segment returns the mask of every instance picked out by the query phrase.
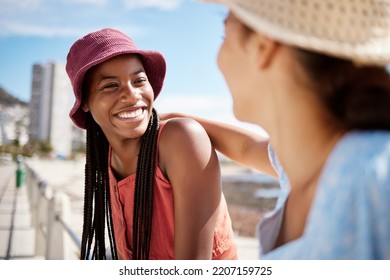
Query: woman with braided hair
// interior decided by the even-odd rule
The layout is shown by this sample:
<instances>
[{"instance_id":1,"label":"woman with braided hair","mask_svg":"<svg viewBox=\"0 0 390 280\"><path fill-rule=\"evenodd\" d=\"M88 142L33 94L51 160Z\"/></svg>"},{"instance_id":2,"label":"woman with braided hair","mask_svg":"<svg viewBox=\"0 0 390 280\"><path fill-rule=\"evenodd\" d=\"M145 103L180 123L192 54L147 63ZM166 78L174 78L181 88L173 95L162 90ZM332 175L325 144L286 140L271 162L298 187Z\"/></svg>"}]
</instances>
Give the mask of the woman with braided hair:
<instances>
[{"instance_id":1,"label":"woman with braided hair","mask_svg":"<svg viewBox=\"0 0 390 280\"><path fill-rule=\"evenodd\" d=\"M188 119L179 119L161 122L153 106L153 102L160 92L164 81L166 65L163 56L158 52L138 49L130 37L117 30L106 28L86 35L75 42L68 53L66 69L72 84L76 101L69 115L76 126L87 130L87 147L83 233L82 238L81 259L107 259L110 254L113 259L237 259L237 254L229 215L221 187L219 164L216 154L204 129L195 121ZM105 251L109 245L110 252ZM106 244L106 236L110 243Z\"/></svg>"}]
</instances>

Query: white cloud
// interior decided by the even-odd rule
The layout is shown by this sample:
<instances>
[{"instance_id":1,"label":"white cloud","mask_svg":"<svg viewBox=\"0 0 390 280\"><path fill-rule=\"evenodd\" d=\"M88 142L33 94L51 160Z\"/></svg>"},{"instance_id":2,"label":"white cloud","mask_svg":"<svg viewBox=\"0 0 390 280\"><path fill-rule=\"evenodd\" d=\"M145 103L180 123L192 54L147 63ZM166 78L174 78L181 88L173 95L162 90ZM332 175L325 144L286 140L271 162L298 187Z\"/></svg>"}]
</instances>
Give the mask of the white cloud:
<instances>
[{"instance_id":1,"label":"white cloud","mask_svg":"<svg viewBox=\"0 0 390 280\"><path fill-rule=\"evenodd\" d=\"M129 11L124 10L123 7L127 9L152 8L163 10L172 10L180 6L183 0L76 0L0 0L0 37L15 36L58 37L78 37L91 31L106 27L111 27L119 29L126 33L136 36L143 37L151 32L147 27L139 26L134 25L126 16Z\"/></svg>"},{"instance_id":2,"label":"white cloud","mask_svg":"<svg viewBox=\"0 0 390 280\"><path fill-rule=\"evenodd\" d=\"M81 31L78 29L65 28L61 27L61 28L53 26L46 26L35 24L31 24L26 22L10 21L0 22L0 35L3 36L13 35L30 36L48 37L57 36L61 37L64 36L78 36Z\"/></svg>"},{"instance_id":3,"label":"white cloud","mask_svg":"<svg viewBox=\"0 0 390 280\"><path fill-rule=\"evenodd\" d=\"M101 6L99 7L105 6L108 2L108 0L63 0L64 3L71 4L81 4L83 5L88 4L86 5Z\"/></svg>"},{"instance_id":4,"label":"white cloud","mask_svg":"<svg viewBox=\"0 0 390 280\"><path fill-rule=\"evenodd\" d=\"M55 37L78 37L86 34L92 31L105 27L110 27L119 29L133 36L144 36L149 32L146 28L137 26L123 22L122 27L120 21L113 21L109 23L103 20L105 15L110 14L113 8L107 6L108 0L21 0L17 1L13 0L0 0L0 37L15 36ZM114 22L119 22L119 25Z\"/></svg>"},{"instance_id":5,"label":"white cloud","mask_svg":"<svg viewBox=\"0 0 390 280\"><path fill-rule=\"evenodd\" d=\"M173 10L179 7L182 1L183 0L124 0L124 3L126 7L130 9L149 8L155 8L165 10Z\"/></svg>"},{"instance_id":6,"label":"white cloud","mask_svg":"<svg viewBox=\"0 0 390 280\"><path fill-rule=\"evenodd\" d=\"M7 9L20 10L31 9L39 7L51 5L55 5L55 6L61 3L72 4L86 4L90 5L99 6L105 5L108 1L109 0L53 0L17 0L19 1L13 0L1 0L0 3L2 9Z\"/></svg>"},{"instance_id":7,"label":"white cloud","mask_svg":"<svg viewBox=\"0 0 390 280\"><path fill-rule=\"evenodd\" d=\"M32 10L38 7L43 5L46 0L21 0L17 1L13 0L2 0L0 4L2 12L19 11L28 10Z\"/></svg>"},{"instance_id":8,"label":"white cloud","mask_svg":"<svg viewBox=\"0 0 390 280\"><path fill-rule=\"evenodd\" d=\"M12 35L23 36L50 37L80 37L90 32L106 27L107 26L102 26L92 25L88 27L70 26L66 27L62 26L57 26L41 24L32 24L27 22L17 21L0 21L0 36L8 36ZM135 26L127 26L110 26L110 27L118 29L128 34L132 34L132 36L143 35L148 31L143 29Z\"/></svg>"}]
</instances>

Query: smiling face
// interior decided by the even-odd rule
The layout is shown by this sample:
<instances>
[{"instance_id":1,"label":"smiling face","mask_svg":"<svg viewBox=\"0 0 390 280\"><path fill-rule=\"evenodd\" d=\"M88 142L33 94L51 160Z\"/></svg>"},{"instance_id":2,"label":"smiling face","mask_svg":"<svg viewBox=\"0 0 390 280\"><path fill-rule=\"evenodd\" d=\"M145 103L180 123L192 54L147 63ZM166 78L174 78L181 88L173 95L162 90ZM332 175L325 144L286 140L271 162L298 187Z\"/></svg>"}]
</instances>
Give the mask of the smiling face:
<instances>
[{"instance_id":1,"label":"smiling face","mask_svg":"<svg viewBox=\"0 0 390 280\"><path fill-rule=\"evenodd\" d=\"M109 142L138 138L142 136L146 130L152 112L154 95L152 87L148 80L141 60L138 55L132 54L127 54L114 57L92 68L88 73L85 79L87 92L86 102L82 105L85 112L90 111L95 121L101 128Z\"/></svg>"}]
</instances>

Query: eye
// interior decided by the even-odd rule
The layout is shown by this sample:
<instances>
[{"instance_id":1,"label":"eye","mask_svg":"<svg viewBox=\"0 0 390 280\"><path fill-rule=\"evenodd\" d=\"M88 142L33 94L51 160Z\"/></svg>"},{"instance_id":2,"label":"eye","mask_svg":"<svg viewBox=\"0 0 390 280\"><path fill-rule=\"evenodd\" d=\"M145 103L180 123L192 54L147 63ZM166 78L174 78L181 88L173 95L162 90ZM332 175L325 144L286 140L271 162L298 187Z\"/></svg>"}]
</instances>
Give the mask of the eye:
<instances>
[{"instance_id":1,"label":"eye","mask_svg":"<svg viewBox=\"0 0 390 280\"><path fill-rule=\"evenodd\" d=\"M134 82L134 84L138 86L142 86L147 82L147 78L143 77L139 77L141 78L137 78Z\"/></svg>"},{"instance_id":2,"label":"eye","mask_svg":"<svg viewBox=\"0 0 390 280\"><path fill-rule=\"evenodd\" d=\"M119 84L117 83L111 82L113 83L109 83L102 85L99 89L100 91L104 91L105 92L116 90L118 87L119 89Z\"/></svg>"}]
</instances>

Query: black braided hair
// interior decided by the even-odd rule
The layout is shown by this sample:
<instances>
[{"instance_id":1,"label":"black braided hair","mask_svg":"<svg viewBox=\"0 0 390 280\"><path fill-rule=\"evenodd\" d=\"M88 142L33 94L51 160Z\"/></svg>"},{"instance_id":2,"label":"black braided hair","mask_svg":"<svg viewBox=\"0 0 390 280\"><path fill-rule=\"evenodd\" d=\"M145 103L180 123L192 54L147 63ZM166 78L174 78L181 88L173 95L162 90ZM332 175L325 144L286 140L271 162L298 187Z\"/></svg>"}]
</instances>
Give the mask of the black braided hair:
<instances>
[{"instance_id":1,"label":"black braided hair","mask_svg":"<svg viewBox=\"0 0 390 280\"><path fill-rule=\"evenodd\" d=\"M99 125L95 122L90 114L88 114L87 131L85 178L84 211L83 231L80 258L84 260L87 259L107 259L105 239L105 226L107 223L107 228L111 251L111 255L113 259L118 259L113 224L110 199L108 168L108 157L109 145L107 140ZM149 257L151 234L153 203L154 176L156 167L157 145L157 139L159 127L159 118L157 113L154 109L146 131L141 138L141 142L137 165L134 200L133 229L133 259L148 259ZM93 245L93 251L91 251Z\"/></svg>"},{"instance_id":2,"label":"black braided hair","mask_svg":"<svg viewBox=\"0 0 390 280\"><path fill-rule=\"evenodd\" d=\"M157 139L159 127L159 118L157 113L153 108L153 113L146 131L142 137L137 166L135 185L134 201L133 224L133 259L140 260L149 258L152 222L153 202L154 176L156 167L157 145Z\"/></svg>"},{"instance_id":3,"label":"black braided hair","mask_svg":"<svg viewBox=\"0 0 390 280\"><path fill-rule=\"evenodd\" d=\"M81 250L80 259L107 259L106 253L105 236L105 225L107 224L111 250L112 259L117 259L117 254L115 244L115 238L113 232L113 225L111 212L108 169L108 142L99 125L95 122L90 114L88 114L87 123L86 159L85 172L84 216ZM93 251L91 251L93 245Z\"/></svg>"}]
</instances>

